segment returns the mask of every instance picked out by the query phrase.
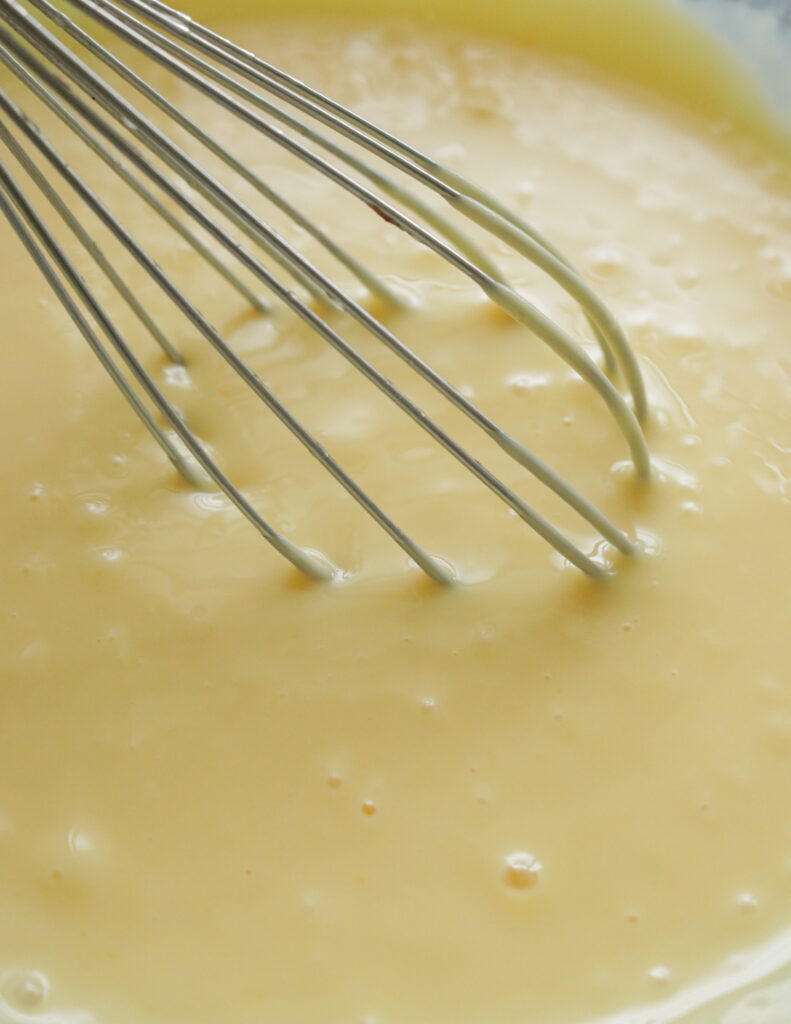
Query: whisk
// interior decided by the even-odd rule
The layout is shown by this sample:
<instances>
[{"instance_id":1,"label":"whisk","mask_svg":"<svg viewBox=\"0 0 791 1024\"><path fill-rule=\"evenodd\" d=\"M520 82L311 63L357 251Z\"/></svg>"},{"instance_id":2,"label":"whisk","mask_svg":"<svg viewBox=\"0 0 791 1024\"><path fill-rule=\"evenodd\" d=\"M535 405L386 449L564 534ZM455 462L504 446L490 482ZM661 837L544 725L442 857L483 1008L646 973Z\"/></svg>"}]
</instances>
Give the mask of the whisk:
<instances>
[{"instance_id":1,"label":"whisk","mask_svg":"<svg viewBox=\"0 0 791 1024\"><path fill-rule=\"evenodd\" d=\"M400 301L388 285L149 82L105 44L105 37L133 48L223 109L225 113L279 146L445 260L474 283L495 303L554 350L600 397L626 441L637 478L647 480L651 465L641 424L647 415L646 394L638 363L620 326L602 301L547 239L492 195L385 130L158 0L70 0L71 17L47 0L0 0L0 62L36 97L248 303L264 311L269 306L245 280L251 277L328 343L569 561L596 579L609 574L607 567L590 557L473 456L366 359L322 315L329 308L340 309L468 417L505 452L564 501L620 552L634 554L637 544L529 448L499 426L401 340L345 287L335 282L187 152L96 69L97 62L164 115L164 122L188 133L325 250L372 295L396 306ZM433 580L450 584L454 573L409 536L356 482L254 372L64 158L5 88L0 89L0 142L100 269L143 327L175 364L183 358L116 265L106 256L54 182L76 194L188 321L345 489ZM0 207L74 324L176 469L191 483L197 483L196 462L276 550L310 577L327 578L338 572L322 555L297 545L267 522L231 480L151 376L107 308L101 304L4 159L0 158ZM465 219L492 234L555 280L583 310L601 352L601 368L577 339L512 287L480 244L460 225ZM461 217L450 218L428 200L433 192ZM102 42L83 25L100 25ZM622 374L626 396L612 381ZM232 223L250 246L228 229Z\"/></svg>"}]
</instances>

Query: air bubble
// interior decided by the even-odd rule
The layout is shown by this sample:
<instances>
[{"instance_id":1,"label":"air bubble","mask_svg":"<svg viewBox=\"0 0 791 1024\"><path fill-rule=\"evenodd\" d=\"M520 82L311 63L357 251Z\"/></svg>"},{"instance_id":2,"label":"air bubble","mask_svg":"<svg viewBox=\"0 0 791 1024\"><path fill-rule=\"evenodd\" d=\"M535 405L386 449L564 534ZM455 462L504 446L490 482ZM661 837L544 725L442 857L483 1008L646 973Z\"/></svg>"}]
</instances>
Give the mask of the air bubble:
<instances>
[{"instance_id":1,"label":"air bubble","mask_svg":"<svg viewBox=\"0 0 791 1024\"><path fill-rule=\"evenodd\" d=\"M547 371L528 371L515 374L509 377L508 382L512 390L516 393L523 393L528 392L535 388L546 387L553 383L554 374Z\"/></svg>"},{"instance_id":2,"label":"air bubble","mask_svg":"<svg viewBox=\"0 0 791 1024\"><path fill-rule=\"evenodd\" d=\"M700 273L695 267L688 267L678 271L675 278L677 285L684 290L690 290L699 284L701 277Z\"/></svg>"},{"instance_id":3,"label":"air bubble","mask_svg":"<svg viewBox=\"0 0 791 1024\"><path fill-rule=\"evenodd\" d=\"M489 80L480 79L469 84L462 93L462 103L466 111L476 117L488 119L511 119L513 111L513 102L510 95Z\"/></svg>"},{"instance_id":4,"label":"air bubble","mask_svg":"<svg viewBox=\"0 0 791 1024\"><path fill-rule=\"evenodd\" d=\"M534 198L536 190L535 184L531 181L525 180L518 185L516 189L516 198L519 203L525 205L529 204Z\"/></svg>"},{"instance_id":5,"label":"air bubble","mask_svg":"<svg viewBox=\"0 0 791 1024\"><path fill-rule=\"evenodd\" d=\"M587 255L588 268L592 276L600 278L613 278L623 272L625 263L623 254L620 250L610 245L601 245L589 251Z\"/></svg>"},{"instance_id":6,"label":"air bubble","mask_svg":"<svg viewBox=\"0 0 791 1024\"><path fill-rule=\"evenodd\" d=\"M362 805L362 811L364 815L368 816L372 816L376 814L377 808L374 802L370 800L365 800Z\"/></svg>"},{"instance_id":7,"label":"air bubble","mask_svg":"<svg viewBox=\"0 0 791 1024\"><path fill-rule=\"evenodd\" d=\"M91 837L85 833L76 829L72 829L69 834L68 839L68 845L70 850L76 854L86 854L95 852L95 844Z\"/></svg>"},{"instance_id":8,"label":"air bubble","mask_svg":"<svg viewBox=\"0 0 791 1024\"><path fill-rule=\"evenodd\" d=\"M12 1008L22 1012L30 1012L39 1008L47 999L50 989L49 981L41 971L28 969L20 969L8 973L5 977L0 976L0 991L8 1001Z\"/></svg>"},{"instance_id":9,"label":"air bubble","mask_svg":"<svg viewBox=\"0 0 791 1024\"><path fill-rule=\"evenodd\" d=\"M164 368L163 375L167 385L184 390L188 390L192 388L192 383L188 371L184 365L169 365Z\"/></svg>"},{"instance_id":10,"label":"air bubble","mask_svg":"<svg viewBox=\"0 0 791 1024\"><path fill-rule=\"evenodd\" d=\"M110 504L105 496L97 494L92 494L83 496L83 508L89 515L96 516L101 516L106 514L109 510Z\"/></svg>"},{"instance_id":11,"label":"air bubble","mask_svg":"<svg viewBox=\"0 0 791 1024\"><path fill-rule=\"evenodd\" d=\"M516 851L506 857L504 876L506 884L511 888L518 890L526 890L532 888L538 883L542 865L533 855L525 851Z\"/></svg>"},{"instance_id":12,"label":"air bubble","mask_svg":"<svg viewBox=\"0 0 791 1024\"><path fill-rule=\"evenodd\" d=\"M757 899L754 894L747 892L743 892L737 898L737 905L740 910L745 913L754 913L758 908L759 904Z\"/></svg>"},{"instance_id":13,"label":"air bubble","mask_svg":"<svg viewBox=\"0 0 791 1024\"><path fill-rule=\"evenodd\" d=\"M228 498L221 492L199 492L190 495L192 502L196 508L202 512L216 512L228 510L232 508L232 504Z\"/></svg>"}]
</instances>

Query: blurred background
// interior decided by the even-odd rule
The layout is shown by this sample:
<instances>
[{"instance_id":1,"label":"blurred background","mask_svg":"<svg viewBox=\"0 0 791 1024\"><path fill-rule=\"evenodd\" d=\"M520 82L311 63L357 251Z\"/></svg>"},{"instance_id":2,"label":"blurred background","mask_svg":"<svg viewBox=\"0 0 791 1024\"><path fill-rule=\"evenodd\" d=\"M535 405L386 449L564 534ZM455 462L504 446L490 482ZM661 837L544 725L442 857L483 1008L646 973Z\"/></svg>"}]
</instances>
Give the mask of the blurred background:
<instances>
[{"instance_id":1,"label":"blurred background","mask_svg":"<svg viewBox=\"0 0 791 1024\"><path fill-rule=\"evenodd\" d=\"M773 104L784 117L791 130L791 0L673 0L710 25L731 46L759 77L770 95Z\"/></svg>"}]
</instances>

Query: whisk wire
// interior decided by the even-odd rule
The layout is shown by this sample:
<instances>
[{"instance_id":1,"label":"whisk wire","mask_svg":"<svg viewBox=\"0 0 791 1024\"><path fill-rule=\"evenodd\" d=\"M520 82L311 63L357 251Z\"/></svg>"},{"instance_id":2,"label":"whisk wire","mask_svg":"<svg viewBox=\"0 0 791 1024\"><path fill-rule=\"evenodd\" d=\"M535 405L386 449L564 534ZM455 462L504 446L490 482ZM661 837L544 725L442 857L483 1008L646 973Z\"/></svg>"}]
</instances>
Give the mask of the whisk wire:
<instances>
[{"instance_id":1,"label":"whisk wire","mask_svg":"<svg viewBox=\"0 0 791 1024\"><path fill-rule=\"evenodd\" d=\"M0 0L0 18L59 70L57 75L0 25L0 60L157 212L165 211L167 222L223 268L223 263L84 126L85 121L254 277L285 304L572 563L596 578L607 573L461 446L354 349L344 338L156 167L110 123L71 89L72 81L151 152L309 291L343 310L479 426L500 447L558 495L622 552L633 553L634 542L545 462L503 430L200 165L45 28L15 0ZM330 179L475 281L490 298L549 344L601 395L627 440L638 475L648 476L647 448L637 418L618 391L574 339L504 282L394 207L200 75L180 58L188 51L151 30L108 0L74 0L74 4L234 115ZM49 143L35 125L5 93L0 93L0 107L210 344L332 475L432 578L446 584L453 576L444 564L426 552L387 515L271 392ZM310 575L327 575L326 564L286 539L265 522L221 470L153 382L4 168L1 181L12 201L1 208L41 269L46 258L30 233L30 227L104 331L140 385L208 475L274 546ZM477 221L554 276L581 305L631 376L620 344L632 355L616 321L561 258L482 202L444 184L398 152L389 152L387 160L420 181L430 176L433 188L471 220ZM46 0L29 2L81 44L302 227L307 219L149 84ZM180 357L64 203L3 125L0 137L152 334L175 360ZM189 478L195 476L152 419L116 367L110 374L179 470ZM107 368L115 366L61 284L54 286L52 266L43 272L72 319ZM146 0L124 0L125 5L179 30L188 22L163 6ZM311 234L366 285L373 276L317 228ZM219 80L279 117L283 112L214 68L208 77ZM341 122L333 101L326 101L331 112L322 114L311 89L296 104L318 110L320 121ZM220 59L245 66L257 81L263 73L229 48ZM365 146L381 157L390 135L377 131ZM364 121L346 112L342 134L357 136ZM190 33L190 41L216 50L214 33ZM383 298L393 297L384 285L371 290ZM358 160L330 142L348 164ZM373 181L380 175L361 164L361 171ZM323 145L320 134L298 129ZM229 270L232 283L242 282Z\"/></svg>"},{"instance_id":2,"label":"whisk wire","mask_svg":"<svg viewBox=\"0 0 791 1024\"><path fill-rule=\"evenodd\" d=\"M363 373L511 507L522 518L573 561L590 573L596 571L566 539L511 490L475 460L368 363L364 360L291 292L284 292L282 296L302 318L306 320ZM384 338L458 405L464 408L500 446L563 497L622 551L630 554L633 549L632 542L596 508L525 447L505 433L387 331ZM140 165L173 198L183 205L190 202L149 164L141 159L140 154L113 129L73 96L82 113L111 138L129 158ZM254 259L199 209L191 210L196 220L220 241L233 250L237 258L276 291L281 287ZM130 250L214 346L218 348L216 333L207 335L193 309L186 307L184 296L133 244ZM82 183L77 189L126 246L131 246L130 237ZM30 137L53 161L52 149L34 132ZM360 309L360 315L370 321L373 331L384 332L384 328L364 310ZM218 345L221 352L227 359L225 342ZM386 528L394 536L398 531L392 524ZM74 183L73 173L66 167L65 174ZM47 80L55 83L57 77L47 72ZM371 500L366 497L361 502L367 507ZM384 515L378 510L375 517L380 519Z\"/></svg>"}]
</instances>

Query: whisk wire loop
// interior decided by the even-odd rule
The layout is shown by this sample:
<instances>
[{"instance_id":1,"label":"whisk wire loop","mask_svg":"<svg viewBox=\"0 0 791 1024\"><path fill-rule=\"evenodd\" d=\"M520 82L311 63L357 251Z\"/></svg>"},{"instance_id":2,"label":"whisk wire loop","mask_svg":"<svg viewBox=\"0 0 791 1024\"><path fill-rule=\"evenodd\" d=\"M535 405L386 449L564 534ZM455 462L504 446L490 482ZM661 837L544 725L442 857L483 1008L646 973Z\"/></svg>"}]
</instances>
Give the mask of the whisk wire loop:
<instances>
[{"instance_id":1,"label":"whisk wire loop","mask_svg":"<svg viewBox=\"0 0 791 1024\"><path fill-rule=\"evenodd\" d=\"M559 496L620 551L633 554L636 544L596 507L521 442L510 436L390 331L384 324L230 191L15 0L0 0L0 61L163 219L260 309L267 306L186 224L191 222L220 245L233 262L250 273L573 564L595 578L608 573L452 438L345 340L298 292L283 282L175 182L184 182L289 274L298 289L347 313L469 418L514 459ZM437 234L264 118L262 110L330 152L415 213L431 208L404 188L244 85L128 13L128 8L318 120L438 193L453 207L527 257L561 284L584 310L611 366L616 357L631 389L636 411L644 416L645 396L638 366L617 322L562 256L475 186L466 192L443 181L433 161L363 119L154 0L73 0L73 6L346 191L474 281L493 301L546 342L601 396L628 442L638 477L648 477L649 459L639 420L612 382L569 334L511 287L476 243L435 211L423 218ZM275 547L301 569L316 577L333 573L324 560L294 544L271 527L227 477L153 381L4 165L0 177L2 210L70 316L130 403L179 471L194 482L191 466L159 427L78 308L64 281L87 309L144 392L209 477ZM438 582L449 583L453 572L422 548L387 515L265 385L72 168L8 94L0 90L0 109L191 323L278 418L425 572ZM315 239L370 292L395 304L399 298L381 281L151 85L48 0L28 2L150 102ZM0 139L167 355L179 362L180 355L3 121ZM185 224L126 165L130 165L186 214ZM125 136L127 132L174 174L173 180Z\"/></svg>"},{"instance_id":2,"label":"whisk wire loop","mask_svg":"<svg viewBox=\"0 0 791 1024\"><path fill-rule=\"evenodd\" d=\"M117 17L194 68L234 91L360 171L393 197L405 203L434 226L490 276L501 281L501 273L481 249L451 223L414 195L391 181L341 147L256 94L147 25L125 13L122 8L137 11L206 54L300 109L413 177L459 209L459 200L468 195L483 209L491 211L534 244L530 257L580 302L603 352L607 373L614 373L619 363L625 374L634 402L636 415L642 423L648 409L641 373L623 332L596 294L583 281L560 252L544 236L495 197L460 175L340 104L314 90L190 19L148 0L74 0L87 13L96 7L114 11ZM513 235L500 237L513 246ZM496 230L492 224L483 225L489 230ZM479 221L479 217L466 213L471 219Z\"/></svg>"}]
</instances>

